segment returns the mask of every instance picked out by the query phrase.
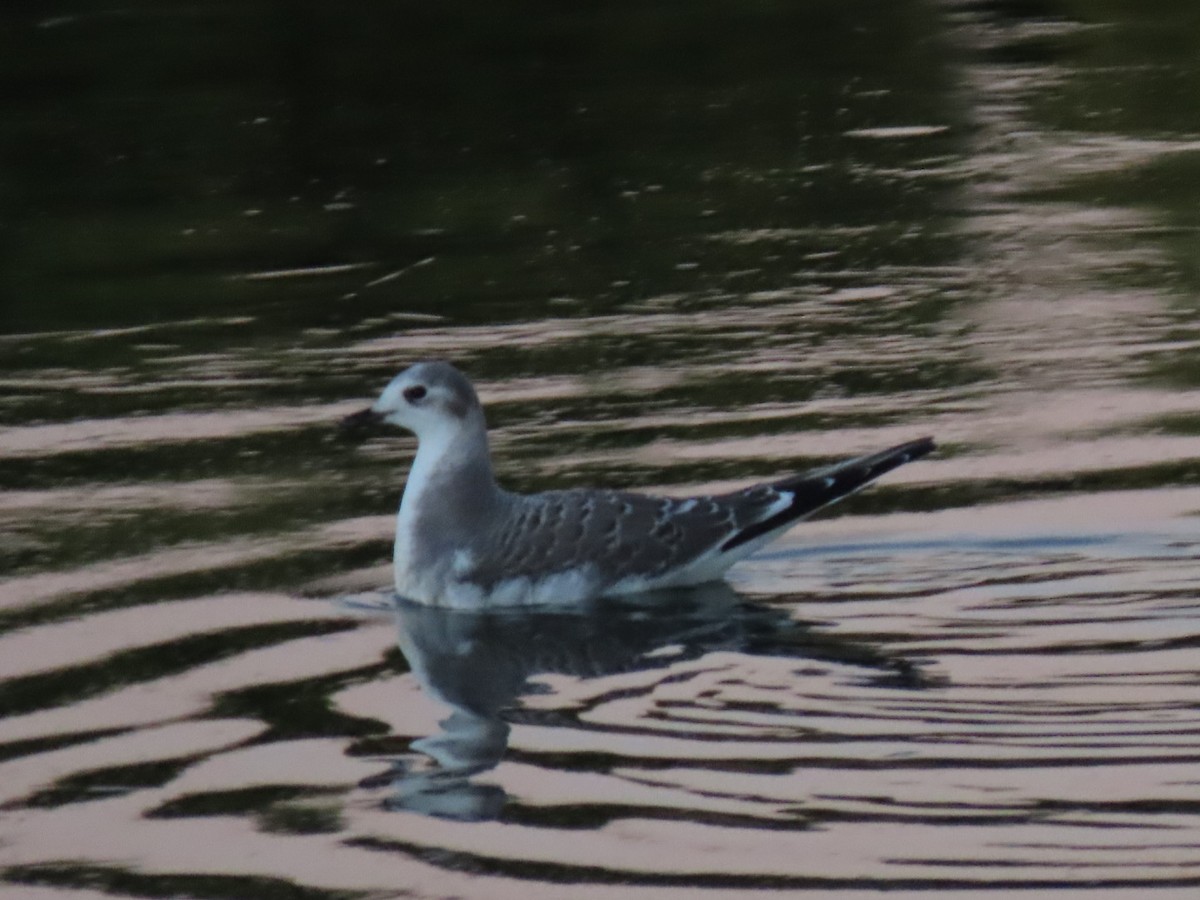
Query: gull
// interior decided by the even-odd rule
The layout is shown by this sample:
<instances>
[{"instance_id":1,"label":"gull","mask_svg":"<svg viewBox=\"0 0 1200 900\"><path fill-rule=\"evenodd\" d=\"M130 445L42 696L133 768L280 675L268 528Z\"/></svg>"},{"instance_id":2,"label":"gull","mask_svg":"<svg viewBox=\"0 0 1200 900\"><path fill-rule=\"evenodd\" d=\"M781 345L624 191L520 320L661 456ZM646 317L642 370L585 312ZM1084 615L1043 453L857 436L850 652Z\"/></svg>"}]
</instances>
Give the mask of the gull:
<instances>
[{"instance_id":1,"label":"gull","mask_svg":"<svg viewBox=\"0 0 1200 900\"><path fill-rule=\"evenodd\" d=\"M347 428L386 422L414 432L419 442L398 511L394 549L394 582L400 596L419 603L465 609L521 605L564 604L718 581L730 567L814 512L856 491L887 471L932 452L936 444L927 437L778 480L723 494L676 498L605 489L558 490L526 495L503 490L494 477L483 408L469 379L449 362L421 361L395 376L372 406L345 419Z\"/></svg>"}]
</instances>

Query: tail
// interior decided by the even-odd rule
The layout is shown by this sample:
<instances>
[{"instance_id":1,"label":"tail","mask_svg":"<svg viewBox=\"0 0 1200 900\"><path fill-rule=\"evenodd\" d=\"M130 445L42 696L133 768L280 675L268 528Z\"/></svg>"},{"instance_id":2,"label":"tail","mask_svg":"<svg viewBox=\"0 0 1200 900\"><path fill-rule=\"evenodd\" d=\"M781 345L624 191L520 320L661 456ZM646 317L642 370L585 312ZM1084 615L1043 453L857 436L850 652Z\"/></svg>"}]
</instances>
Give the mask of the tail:
<instances>
[{"instance_id":1,"label":"tail","mask_svg":"<svg viewBox=\"0 0 1200 900\"><path fill-rule=\"evenodd\" d=\"M720 549L722 553L775 531L855 492L890 470L925 456L937 447L932 438L926 437L871 454L850 459L772 483L771 487L781 494L790 494L792 499L786 507L767 518L743 529L727 539Z\"/></svg>"}]
</instances>

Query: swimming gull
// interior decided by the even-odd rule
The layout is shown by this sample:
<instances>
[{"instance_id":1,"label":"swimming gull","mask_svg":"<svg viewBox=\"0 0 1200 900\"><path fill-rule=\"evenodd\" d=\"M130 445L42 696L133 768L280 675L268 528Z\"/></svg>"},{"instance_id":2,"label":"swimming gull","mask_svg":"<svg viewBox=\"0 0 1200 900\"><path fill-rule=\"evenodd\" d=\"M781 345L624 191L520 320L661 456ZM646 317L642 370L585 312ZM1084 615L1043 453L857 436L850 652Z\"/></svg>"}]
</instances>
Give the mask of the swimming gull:
<instances>
[{"instance_id":1,"label":"swimming gull","mask_svg":"<svg viewBox=\"0 0 1200 900\"><path fill-rule=\"evenodd\" d=\"M571 602L714 581L733 565L815 511L850 494L891 469L930 453L936 445L928 437L779 480L720 495L672 499L614 490L571 489L524 495L503 490L494 480L484 413L472 384L458 369L444 361L419 362L392 379L374 405L346 419L347 427L386 422L413 431L419 442L398 512L394 552L395 587L401 595L417 602L460 608Z\"/></svg>"}]
</instances>

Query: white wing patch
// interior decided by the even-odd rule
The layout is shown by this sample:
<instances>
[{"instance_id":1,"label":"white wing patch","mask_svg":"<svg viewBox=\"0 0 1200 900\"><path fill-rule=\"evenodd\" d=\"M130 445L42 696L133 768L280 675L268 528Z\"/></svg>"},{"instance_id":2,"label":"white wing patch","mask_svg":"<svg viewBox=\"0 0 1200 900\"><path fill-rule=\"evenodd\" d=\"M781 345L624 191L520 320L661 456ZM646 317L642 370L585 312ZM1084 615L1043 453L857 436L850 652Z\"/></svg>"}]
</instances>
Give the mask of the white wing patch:
<instances>
[{"instance_id":1,"label":"white wing patch","mask_svg":"<svg viewBox=\"0 0 1200 900\"><path fill-rule=\"evenodd\" d=\"M780 490L778 493L778 499L764 512L759 521L763 521L789 508L795 499L795 492Z\"/></svg>"},{"instance_id":2,"label":"white wing patch","mask_svg":"<svg viewBox=\"0 0 1200 900\"><path fill-rule=\"evenodd\" d=\"M550 605L577 603L595 594L597 585L593 570L589 565L580 567L534 579L524 576L506 579L496 584L487 595L487 602L496 605L521 605L525 604Z\"/></svg>"},{"instance_id":3,"label":"white wing patch","mask_svg":"<svg viewBox=\"0 0 1200 900\"><path fill-rule=\"evenodd\" d=\"M452 572L457 578L462 578L468 575L475 567L475 560L473 555L468 549L458 549L454 554L452 561Z\"/></svg>"}]
</instances>

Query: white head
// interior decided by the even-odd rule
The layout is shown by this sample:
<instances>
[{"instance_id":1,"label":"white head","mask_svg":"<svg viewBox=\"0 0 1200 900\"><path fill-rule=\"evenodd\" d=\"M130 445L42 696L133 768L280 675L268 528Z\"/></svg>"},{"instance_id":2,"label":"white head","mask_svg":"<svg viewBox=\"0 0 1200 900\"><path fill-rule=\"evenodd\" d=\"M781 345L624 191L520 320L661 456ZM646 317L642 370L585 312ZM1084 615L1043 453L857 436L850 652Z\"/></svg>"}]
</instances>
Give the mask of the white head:
<instances>
[{"instance_id":1,"label":"white head","mask_svg":"<svg viewBox=\"0 0 1200 900\"><path fill-rule=\"evenodd\" d=\"M370 409L371 417L415 432L419 439L483 427L483 412L475 391L469 380L450 363L442 361L428 361L415 364L394 378Z\"/></svg>"}]
</instances>

